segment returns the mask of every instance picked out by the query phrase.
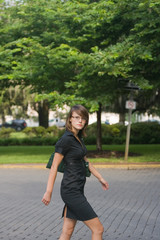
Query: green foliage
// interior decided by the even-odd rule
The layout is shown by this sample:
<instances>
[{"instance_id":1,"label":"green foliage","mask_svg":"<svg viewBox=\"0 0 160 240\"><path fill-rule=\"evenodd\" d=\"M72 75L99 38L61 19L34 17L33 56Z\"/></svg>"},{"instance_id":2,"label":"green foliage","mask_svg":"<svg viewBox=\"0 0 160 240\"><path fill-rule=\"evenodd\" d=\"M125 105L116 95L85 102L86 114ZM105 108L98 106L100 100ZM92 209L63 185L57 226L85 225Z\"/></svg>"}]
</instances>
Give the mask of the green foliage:
<instances>
[{"instance_id":1,"label":"green foliage","mask_svg":"<svg viewBox=\"0 0 160 240\"><path fill-rule=\"evenodd\" d=\"M12 128L6 128L2 127L0 130L0 138L7 138L11 135L9 134L16 132L16 130Z\"/></svg>"},{"instance_id":2,"label":"green foliage","mask_svg":"<svg viewBox=\"0 0 160 240\"><path fill-rule=\"evenodd\" d=\"M114 90L116 86L117 77L123 77L127 78L131 76L128 74L133 66L131 58L127 54L126 45L130 46L129 42L123 41L135 23L133 18L126 21L126 9L130 12L139 5L137 2L131 5L126 1L117 2L113 1L105 1L91 2L86 0L82 1L64 1L48 0L30 1L28 0L4 10L7 20L2 19L3 25L1 32L1 42L4 42L2 51L3 57L8 59L5 73L1 77L7 82L16 84L20 83L25 86L32 85L34 91L49 94L51 90L58 91L63 97L56 98L52 95L46 95L46 99L51 99L52 105L68 103L68 102L79 101L87 102L88 107L93 111L98 110L98 106L99 102L105 105L112 100ZM11 17L7 19L7 13ZM9 23L12 18L12 24ZM9 74L5 75L8 70Z\"/></svg>"},{"instance_id":3,"label":"green foliage","mask_svg":"<svg viewBox=\"0 0 160 240\"><path fill-rule=\"evenodd\" d=\"M59 135L59 128L56 126L51 126L47 128L46 131L46 132L50 134L50 135L57 136Z\"/></svg>"},{"instance_id":4,"label":"green foliage","mask_svg":"<svg viewBox=\"0 0 160 240\"><path fill-rule=\"evenodd\" d=\"M37 137L33 137L31 138L25 138L21 139L15 138L8 138L0 139L0 146L26 146L24 145L29 146L43 146L41 145L50 146L48 145L52 146L57 142L58 138L54 137L49 137L43 138Z\"/></svg>"},{"instance_id":5,"label":"green foliage","mask_svg":"<svg viewBox=\"0 0 160 240\"><path fill-rule=\"evenodd\" d=\"M18 131L17 133L17 131L9 134L11 135L8 137L13 138L20 138L18 139L22 138L21 139L28 137L30 136L28 136L24 133L22 132L24 131Z\"/></svg>"},{"instance_id":6,"label":"green foliage","mask_svg":"<svg viewBox=\"0 0 160 240\"><path fill-rule=\"evenodd\" d=\"M40 126L39 127L35 127L34 130L36 136L39 137L44 137L46 134L46 129L44 127Z\"/></svg>"},{"instance_id":7,"label":"green foliage","mask_svg":"<svg viewBox=\"0 0 160 240\"><path fill-rule=\"evenodd\" d=\"M133 144L149 144L160 143L160 134L159 136L160 130L160 124L159 124L155 122L141 122L137 123L133 123L131 126L131 132L130 143ZM109 125L102 124L102 143L105 144L125 144L127 127L119 124ZM96 138L96 124L92 124L88 126L87 133L87 137L85 140L86 144L95 144Z\"/></svg>"},{"instance_id":8,"label":"green foliage","mask_svg":"<svg viewBox=\"0 0 160 240\"><path fill-rule=\"evenodd\" d=\"M5 121L5 116L8 115L12 115L13 119L17 119L24 118L28 117L27 112L29 103L32 108L34 101L34 94L31 94L30 89L30 87L23 89L19 86L14 87L10 86L9 88L2 88L3 90L1 91L1 80L0 82L0 115L2 119L2 121Z\"/></svg>"},{"instance_id":9,"label":"green foliage","mask_svg":"<svg viewBox=\"0 0 160 240\"><path fill-rule=\"evenodd\" d=\"M119 136L120 132L121 131L117 128L116 127L112 128L112 135L115 136Z\"/></svg>"},{"instance_id":10,"label":"green foliage","mask_svg":"<svg viewBox=\"0 0 160 240\"><path fill-rule=\"evenodd\" d=\"M64 129L60 129L56 126L53 126L46 128L40 126L38 127L27 127L23 130L23 134L24 132L25 134L30 136L31 137L58 137L62 135L64 133L65 129L63 130Z\"/></svg>"},{"instance_id":11,"label":"green foliage","mask_svg":"<svg viewBox=\"0 0 160 240\"><path fill-rule=\"evenodd\" d=\"M156 123L148 122L144 123L140 123L132 124L131 131L131 143L148 144L160 143L160 124Z\"/></svg>"},{"instance_id":12,"label":"green foliage","mask_svg":"<svg viewBox=\"0 0 160 240\"><path fill-rule=\"evenodd\" d=\"M30 136L30 137L35 135L35 133L32 127L25 127L27 128L23 129L23 133L24 133L29 136Z\"/></svg>"},{"instance_id":13,"label":"green foliage","mask_svg":"<svg viewBox=\"0 0 160 240\"><path fill-rule=\"evenodd\" d=\"M44 129L40 127L27 128L22 131L26 134L26 138L21 136L18 139L18 132L17 134L17 138L9 136L10 134L15 132L14 129L9 129L3 128L0 132L0 145L8 146L9 145L54 145L58 139L62 136L65 130L58 129L56 126L55 126ZM135 123L131 125L131 133L130 144L160 144L160 124L156 123L147 122L141 123ZM102 124L102 144L125 144L126 138L126 133L127 127L119 124L112 125L108 125ZM96 144L96 125L95 123L88 126L87 131L87 135L84 139L85 144L89 145Z\"/></svg>"},{"instance_id":14,"label":"green foliage","mask_svg":"<svg viewBox=\"0 0 160 240\"><path fill-rule=\"evenodd\" d=\"M121 125L110 125L102 124L102 136L112 136L110 137L118 136L120 135L120 131L119 126ZM96 123L94 123L92 124L87 127L87 131L86 132L88 137L91 136L96 136Z\"/></svg>"},{"instance_id":15,"label":"green foliage","mask_svg":"<svg viewBox=\"0 0 160 240\"><path fill-rule=\"evenodd\" d=\"M106 106L111 109L114 103L122 96L124 101L127 98L128 92L121 89L117 83L119 79L129 80L141 87L144 91L135 95L139 112L145 111L159 113L160 85L159 77L160 73L159 62L160 56L159 49L160 45L159 41L160 35L160 1L154 0L149 1L143 0L130 1L126 0L117 1L109 0L91 1L85 0L81 1L75 0L66 1L48 0L30 1L32 0L25 0L6 7L3 5L0 15L0 90L8 87L11 85L31 86L32 91L41 94L37 97L38 101L47 99L52 107L74 104L78 102L86 105L91 112L99 110L99 105ZM121 134L115 125L114 129L109 128L106 136L113 136L118 138ZM124 106L119 104L116 112L125 113ZM38 134L41 136L45 134L44 130L39 130ZM108 130L103 129L104 132Z\"/></svg>"},{"instance_id":16,"label":"green foliage","mask_svg":"<svg viewBox=\"0 0 160 240\"><path fill-rule=\"evenodd\" d=\"M42 137L46 136L47 131L46 130L44 127L40 126L38 127L28 127L23 130L23 132L30 136L30 137L34 136L38 137Z\"/></svg>"},{"instance_id":17,"label":"green foliage","mask_svg":"<svg viewBox=\"0 0 160 240\"><path fill-rule=\"evenodd\" d=\"M145 88L150 85L149 82L153 66L151 68L151 62L155 65L154 72L158 72L158 66L157 61L160 55L156 55L159 42L159 1L152 0L150 3L144 0L131 2L127 0L117 1L90 1L86 0L80 1L65 1L47 0L31 1L27 0L3 9L1 16L0 44L2 45L0 57L1 55L2 72L1 79L10 84L19 82L25 85L32 85L35 90L41 93L42 91L49 92L53 89L64 93L64 82L73 83L77 92L78 96L88 97L92 101L107 101L115 85L114 81L118 77L127 78L139 84L141 88ZM97 94L98 93L97 99L90 94ZM105 97L104 93L99 91L104 87ZM150 66L149 70L146 68Z\"/></svg>"}]
</instances>

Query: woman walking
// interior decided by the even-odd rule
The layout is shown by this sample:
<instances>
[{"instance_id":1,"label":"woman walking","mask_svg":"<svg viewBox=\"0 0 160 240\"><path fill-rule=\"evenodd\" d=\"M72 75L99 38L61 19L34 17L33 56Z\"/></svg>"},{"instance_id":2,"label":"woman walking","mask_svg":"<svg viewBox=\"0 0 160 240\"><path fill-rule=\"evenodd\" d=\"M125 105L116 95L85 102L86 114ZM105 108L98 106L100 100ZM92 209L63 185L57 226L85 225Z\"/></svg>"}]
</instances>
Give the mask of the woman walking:
<instances>
[{"instance_id":1,"label":"woman walking","mask_svg":"<svg viewBox=\"0 0 160 240\"><path fill-rule=\"evenodd\" d=\"M103 230L103 226L100 221L95 212L89 203L84 195L84 186L86 181L85 170L85 166L83 160L88 161L86 157L87 151L82 138L85 134L85 130L88 124L89 116L87 109L81 105L76 105L71 108L66 121L66 130L64 134L55 145L55 151L54 160L50 172L46 191L43 197L42 202L46 205L50 204L53 189L57 173L58 167L62 160L62 158L65 163L65 168L63 177L61 185L61 197L65 204L62 215L64 218L63 229L59 240L70 240L76 224L77 220L83 221L86 226L89 227L92 232L92 240L102 240ZM103 189L106 190L110 187L107 183L96 169L89 162L89 168L92 174L98 179L101 184Z\"/></svg>"}]
</instances>

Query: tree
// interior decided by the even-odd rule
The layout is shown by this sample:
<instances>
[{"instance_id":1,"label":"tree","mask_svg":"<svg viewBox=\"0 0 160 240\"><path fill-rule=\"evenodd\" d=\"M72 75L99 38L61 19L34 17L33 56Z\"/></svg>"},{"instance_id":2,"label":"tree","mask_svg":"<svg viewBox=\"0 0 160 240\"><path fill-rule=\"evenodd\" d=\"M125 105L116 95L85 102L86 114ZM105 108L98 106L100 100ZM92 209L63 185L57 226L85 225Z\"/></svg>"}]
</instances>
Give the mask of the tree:
<instances>
[{"instance_id":1,"label":"tree","mask_svg":"<svg viewBox=\"0 0 160 240\"><path fill-rule=\"evenodd\" d=\"M0 81L1 88L10 86L11 85L31 86L32 91L39 93L48 92L52 89L60 91L64 90L64 81L70 76L72 72L67 63L66 71L64 71L63 60L65 56L60 45L63 41L63 35L61 30L64 30L63 24L58 16L57 10L62 3L54 0L54 5L52 1L39 0L41 1L20 1L20 3L4 9L4 13L2 19L3 24L2 25L0 41L2 45L0 57L7 60L1 62L1 74ZM44 101L43 103L39 102L39 114L40 124L47 127L48 123L48 102ZM63 62L59 62L59 53ZM42 111L46 117L43 119ZM10 23L10 18L12 21L12 26Z\"/></svg>"},{"instance_id":2,"label":"tree","mask_svg":"<svg viewBox=\"0 0 160 240\"><path fill-rule=\"evenodd\" d=\"M23 84L24 86L31 85L34 91L41 93L46 93L55 90L60 93L73 94L77 97L83 97L89 103L91 110L97 110L98 126L97 124L98 136L97 148L101 151L101 107L115 97L113 93L116 87L116 78L119 76L127 77L128 65L124 61L118 62L125 54L125 46L121 43L125 35L129 35L129 27L133 26L132 21L127 22L123 20L124 8L115 1L101 1L95 2L79 1L56 2L53 6L53 1L47 1L41 0L39 1L24 1L25 3L11 8L13 19L17 26L9 27L8 38L14 39L7 44L4 52L8 50L11 55L10 62L13 70L9 76L10 79L14 79L14 84ZM65 81L67 87L67 91L64 85ZM116 54L119 49L120 53Z\"/></svg>"},{"instance_id":3,"label":"tree","mask_svg":"<svg viewBox=\"0 0 160 240\"><path fill-rule=\"evenodd\" d=\"M1 52L0 56L1 60L5 58L0 67L2 73L1 77L0 86L7 86L20 84L24 86L32 86L32 91L42 94L48 99L51 105L57 93L61 95L64 102L69 100L76 101L77 98L85 102L91 111L97 111L98 123L98 136L97 148L101 150L101 142L100 117L102 106L110 105L125 92L118 87L118 79L121 78L139 85L142 89L146 89L153 88L153 91L159 92L159 56L158 52L159 42L159 1L151 0L150 2L143 0L138 0L134 1L124 0L120 1L116 0L106 1L107 0L93 1L84 0L82 1L73 0L67 1L48 1L42 0L36 1L24 0L15 5L5 9L2 18L3 26L0 31Z\"/></svg>"},{"instance_id":4,"label":"tree","mask_svg":"<svg viewBox=\"0 0 160 240\"><path fill-rule=\"evenodd\" d=\"M4 98L5 90L1 91L0 92L0 108L2 123L6 122L5 121L5 112L6 106L10 105L9 104L7 100L4 105Z\"/></svg>"},{"instance_id":5,"label":"tree","mask_svg":"<svg viewBox=\"0 0 160 240\"><path fill-rule=\"evenodd\" d=\"M77 83L73 81L66 85L71 86L75 89L78 96L82 96L90 102L93 102L99 105L98 116L98 122L99 136L97 145L98 149L101 149L100 133L100 116L100 110L104 102L110 99L108 102L114 101L120 94L124 96L124 90L117 87L116 82L119 78L130 81L138 85L138 86L145 91L138 93L137 100L139 95L144 95L148 92L156 96L149 101L149 105L144 108L154 106L157 101L159 93L159 51L159 28L160 24L159 13L159 2L155 1L137 1L131 2L126 0L124 1L100 1L94 5L90 5L90 9L85 12L84 17L76 16L77 21L82 24L82 31L76 31L75 37L81 39L75 46L81 51L85 52L85 54L81 54L82 60L80 60L81 65L76 76ZM92 54L92 49L96 53ZM82 37L78 36L79 32ZM109 89L105 88L109 85ZM140 105L140 101L138 101L139 107ZM81 41L83 43L80 47Z\"/></svg>"},{"instance_id":6,"label":"tree","mask_svg":"<svg viewBox=\"0 0 160 240\"><path fill-rule=\"evenodd\" d=\"M138 102L136 111L142 112L155 113L159 113L160 82L159 79L160 74L159 63L159 57L160 59L159 50L160 28L160 1L151 0L151 1L143 1L137 1L136 8L133 8L132 15L127 13L126 12L126 16L129 20L134 19L134 24L129 35L125 40L126 44L127 55L130 59L131 65L130 76L130 80L135 83L139 85L141 89L138 94L135 95L135 100Z\"/></svg>"},{"instance_id":7,"label":"tree","mask_svg":"<svg viewBox=\"0 0 160 240\"><path fill-rule=\"evenodd\" d=\"M86 1L81 2L73 1L65 3L65 8L62 9L63 12L62 17L64 25L66 25L68 30L67 35L65 39L68 44L68 52L72 51L70 46L74 46L77 50L74 57L67 53L67 60L68 62L71 56L77 64L73 65L73 71L74 75L68 79L66 85L70 89L69 94L73 93L77 97L82 97L85 99L92 111L97 109L97 115L98 123L97 127L98 131L97 149L101 150L101 110L102 105L110 102L114 95L113 93L116 87L116 76L127 76L126 72L127 72L122 63L118 64L117 48L122 46L120 44L116 47L111 45L120 38L122 28L126 28L126 23L124 22L125 27L122 24L121 29L117 28L120 26L118 21L121 17L119 13L117 15L117 10L114 2L101 1L97 3L90 4ZM111 27L113 24L112 31L116 30L111 35ZM65 90L66 94L69 90ZM122 52L120 56L122 57Z\"/></svg>"},{"instance_id":8,"label":"tree","mask_svg":"<svg viewBox=\"0 0 160 240\"><path fill-rule=\"evenodd\" d=\"M33 102L31 102L31 98L33 98L32 94L31 96L30 89L28 88L23 89L19 86L15 86L17 87L10 87L0 91L0 111L3 124L5 121L5 116L8 115L12 115L14 119L15 118L24 118L28 117L27 112L29 103L32 107L33 106Z\"/></svg>"}]
</instances>

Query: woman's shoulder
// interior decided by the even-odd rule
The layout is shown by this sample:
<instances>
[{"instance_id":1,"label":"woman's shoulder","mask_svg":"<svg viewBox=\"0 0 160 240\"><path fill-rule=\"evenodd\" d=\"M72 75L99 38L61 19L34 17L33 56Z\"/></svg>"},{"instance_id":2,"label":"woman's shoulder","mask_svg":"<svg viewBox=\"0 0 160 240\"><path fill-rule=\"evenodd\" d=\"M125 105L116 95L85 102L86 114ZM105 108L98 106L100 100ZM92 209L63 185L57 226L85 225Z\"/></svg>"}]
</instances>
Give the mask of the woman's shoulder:
<instances>
[{"instance_id":1,"label":"woman's shoulder","mask_svg":"<svg viewBox=\"0 0 160 240\"><path fill-rule=\"evenodd\" d=\"M67 144L72 141L74 136L72 132L66 130L59 140L58 141L57 143L64 142L62 143L67 143Z\"/></svg>"},{"instance_id":2,"label":"woman's shoulder","mask_svg":"<svg viewBox=\"0 0 160 240\"><path fill-rule=\"evenodd\" d=\"M55 146L55 152L61 153L61 154L65 156L65 154L69 151L70 147L72 144L72 134L65 132L62 137L58 140Z\"/></svg>"},{"instance_id":3,"label":"woman's shoulder","mask_svg":"<svg viewBox=\"0 0 160 240\"><path fill-rule=\"evenodd\" d=\"M67 130L66 130L62 136L61 138L66 139L70 139L71 137L71 140L74 136L74 135L71 131Z\"/></svg>"}]
</instances>

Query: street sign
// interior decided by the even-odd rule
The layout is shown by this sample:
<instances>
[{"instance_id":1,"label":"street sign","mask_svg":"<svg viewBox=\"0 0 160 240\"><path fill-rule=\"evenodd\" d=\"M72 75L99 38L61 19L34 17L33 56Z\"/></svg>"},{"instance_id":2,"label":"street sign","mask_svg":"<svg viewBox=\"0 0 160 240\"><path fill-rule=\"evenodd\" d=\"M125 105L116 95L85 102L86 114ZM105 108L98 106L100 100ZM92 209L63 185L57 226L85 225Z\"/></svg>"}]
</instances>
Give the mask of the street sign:
<instances>
[{"instance_id":1,"label":"street sign","mask_svg":"<svg viewBox=\"0 0 160 240\"><path fill-rule=\"evenodd\" d=\"M126 109L132 109L132 110L136 109L136 102L131 100L127 100L129 101L126 101Z\"/></svg>"}]
</instances>

